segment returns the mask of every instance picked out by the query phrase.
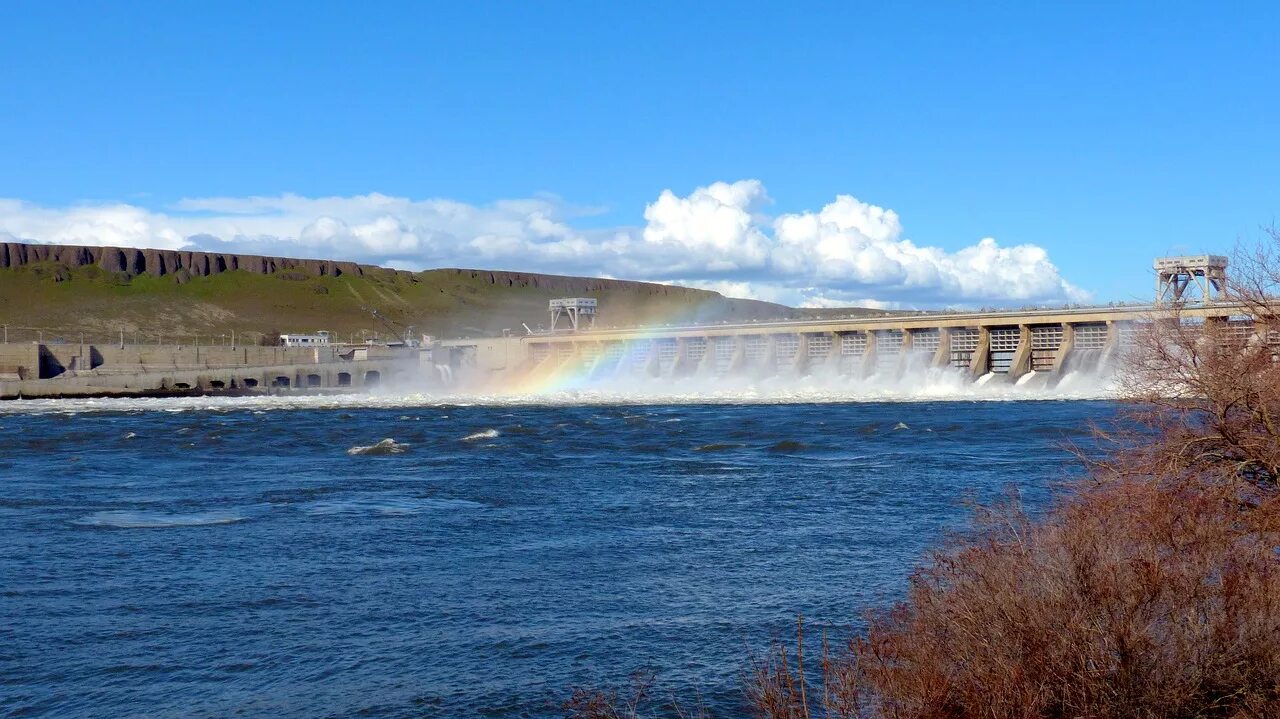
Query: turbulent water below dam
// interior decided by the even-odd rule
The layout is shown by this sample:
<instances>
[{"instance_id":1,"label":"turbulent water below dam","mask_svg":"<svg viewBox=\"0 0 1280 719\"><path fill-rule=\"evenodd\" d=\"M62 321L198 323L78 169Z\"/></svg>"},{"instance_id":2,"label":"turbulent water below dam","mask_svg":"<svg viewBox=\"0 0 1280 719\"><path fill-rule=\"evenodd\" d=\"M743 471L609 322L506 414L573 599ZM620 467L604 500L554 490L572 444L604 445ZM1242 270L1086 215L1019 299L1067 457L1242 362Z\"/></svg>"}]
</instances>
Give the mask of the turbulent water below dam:
<instances>
[{"instance_id":1,"label":"turbulent water below dam","mask_svg":"<svg viewBox=\"0 0 1280 719\"><path fill-rule=\"evenodd\" d=\"M740 677L748 651L787 631L797 613L838 635L856 629L862 611L900 598L913 563L949 529L964 526L966 498L992 499L1014 484L1032 506L1043 506L1052 484L1074 470L1064 442L1087 442L1087 424L1115 411L1106 400L932 401L838 401L846 397L790 391L770 396L681 396L649 404L630 397L574 394L472 402L416 396L9 402L0 410L0 714L28 717L280 717L552 716L574 685L622 685L635 670L654 670L663 691L699 698L723 717L741 712Z\"/></svg>"}]
</instances>

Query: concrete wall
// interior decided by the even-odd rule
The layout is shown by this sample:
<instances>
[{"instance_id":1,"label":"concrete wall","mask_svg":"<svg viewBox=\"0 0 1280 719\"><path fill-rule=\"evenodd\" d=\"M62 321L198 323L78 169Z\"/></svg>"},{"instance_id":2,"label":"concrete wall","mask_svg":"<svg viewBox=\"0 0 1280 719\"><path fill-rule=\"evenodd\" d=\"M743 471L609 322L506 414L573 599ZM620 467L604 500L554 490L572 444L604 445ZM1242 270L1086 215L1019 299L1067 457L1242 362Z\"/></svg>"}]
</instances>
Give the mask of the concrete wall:
<instances>
[{"instance_id":1,"label":"concrete wall","mask_svg":"<svg viewBox=\"0 0 1280 719\"><path fill-rule=\"evenodd\" d=\"M0 344L0 398L150 394L174 392L252 392L343 389L358 389L421 373L418 350L370 347L364 360L344 360L340 348L218 347L125 345L121 346L16 344Z\"/></svg>"},{"instance_id":2,"label":"concrete wall","mask_svg":"<svg viewBox=\"0 0 1280 719\"><path fill-rule=\"evenodd\" d=\"M38 378L40 361L39 346L34 344L6 344L0 343L0 379L7 380Z\"/></svg>"},{"instance_id":3,"label":"concrete wall","mask_svg":"<svg viewBox=\"0 0 1280 719\"><path fill-rule=\"evenodd\" d=\"M24 378L50 379L68 373L78 373L91 370L99 374L114 373L133 373L165 370L220 368L297 364L318 364L347 361L354 349L350 347L293 348L252 346L124 345L0 343L0 373L15 372L21 367ZM393 359L407 350L380 346L358 347L366 359Z\"/></svg>"},{"instance_id":4,"label":"concrete wall","mask_svg":"<svg viewBox=\"0 0 1280 719\"><path fill-rule=\"evenodd\" d=\"M97 374L89 373L43 380L0 381L0 399L55 397L120 396L146 396L170 394L238 393L245 394L367 389L418 374L418 366L415 360L397 359L344 363L261 366L214 370Z\"/></svg>"},{"instance_id":5,"label":"concrete wall","mask_svg":"<svg viewBox=\"0 0 1280 719\"><path fill-rule=\"evenodd\" d=\"M100 348L105 371L114 368L127 368L131 371L140 367L171 367L178 368L223 367L318 363L339 361L335 348L295 348L248 346L243 347L172 345L161 346L127 345Z\"/></svg>"}]
</instances>

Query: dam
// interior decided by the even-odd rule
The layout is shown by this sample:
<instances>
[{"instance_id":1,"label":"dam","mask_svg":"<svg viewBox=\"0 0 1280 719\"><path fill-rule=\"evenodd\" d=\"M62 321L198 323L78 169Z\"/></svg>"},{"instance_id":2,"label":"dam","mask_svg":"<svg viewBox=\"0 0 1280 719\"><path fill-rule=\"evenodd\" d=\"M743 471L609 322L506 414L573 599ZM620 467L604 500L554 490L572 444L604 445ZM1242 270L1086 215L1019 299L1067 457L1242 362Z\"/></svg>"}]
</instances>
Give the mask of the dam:
<instances>
[{"instance_id":1,"label":"dam","mask_svg":"<svg viewBox=\"0 0 1280 719\"><path fill-rule=\"evenodd\" d=\"M1185 321L1225 321L1247 334L1250 326L1240 307L1224 300L1226 257L1208 255L1156 259L1156 301L1152 304L1007 311L906 313L879 317L857 317L629 328L595 328L596 302L590 298L565 298L550 302L551 330L516 336L444 340L435 344L434 363L448 365L455 376L472 376L499 386L513 380L538 382L562 374L604 381L619 377L754 376L825 374L857 378L899 376L914 368L950 368L974 380L1016 383L1033 379L1042 386L1052 386L1069 372L1096 372L1125 347L1132 346L1142 325L1176 313Z\"/></svg>"},{"instance_id":2,"label":"dam","mask_svg":"<svg viewBox=\"0 0 1280 719\"><path fill-rule=\"evenodd\" d=\"M749 373L757 376L781 373L806 374L820 371L855 376L904 372L909 366L950 367L977 379L989 374L1013 382L1032 372L1045 375L1049 381L1074 369L1088 370L1102 366L1122 347L1133 344L1135 328L1161 309L1152 305L1131 307L980 313L943 313L922 315L630 329L584 330L513 337L444 340L437 343L436 362L448 362L455 374L471 373L496 380L576 371L592 378L627 373L657 377ZM1229 320L1235 310L1224 305L1188 310L1196 316Z\"/></svg>"}]
</instances>

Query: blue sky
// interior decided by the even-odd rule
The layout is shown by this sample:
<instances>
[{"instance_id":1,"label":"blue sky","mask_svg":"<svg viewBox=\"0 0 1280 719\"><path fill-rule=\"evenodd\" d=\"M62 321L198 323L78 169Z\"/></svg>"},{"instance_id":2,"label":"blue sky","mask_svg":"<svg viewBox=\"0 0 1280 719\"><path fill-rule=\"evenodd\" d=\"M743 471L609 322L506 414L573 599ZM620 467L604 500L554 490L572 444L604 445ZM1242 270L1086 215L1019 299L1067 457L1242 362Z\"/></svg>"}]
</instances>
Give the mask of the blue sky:
<instances>
[{"instance_id":1,"label":"blue sky","mask_svg":"<svg viewBox=\"0 0 1280 719\"><path fill-rule=\"evenodd\" d=\"M343 256L404 266L471 265L681 281L795 303L989 304L1146 298L1153 255L1186 251L1229 251L1238 240L1255 241L1280 211L1280 15L1277 4L799 4L572 3L72 4L50 2L0 5L0 159L0 231L18 239L211 247Z\"/></svg>"}]
</instances>

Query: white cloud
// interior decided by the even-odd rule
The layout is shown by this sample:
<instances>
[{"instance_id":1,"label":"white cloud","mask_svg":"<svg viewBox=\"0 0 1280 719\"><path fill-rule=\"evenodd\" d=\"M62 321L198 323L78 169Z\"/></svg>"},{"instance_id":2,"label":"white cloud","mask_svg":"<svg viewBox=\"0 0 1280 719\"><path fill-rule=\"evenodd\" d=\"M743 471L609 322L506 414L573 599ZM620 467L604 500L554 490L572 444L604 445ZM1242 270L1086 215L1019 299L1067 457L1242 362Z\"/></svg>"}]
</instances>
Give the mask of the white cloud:
<instances>
[{"instance_id":1,"label":"white cloud","mask_svg":"<svg viewBox=\"0 0 1280 719\"><path fill-rule=\"evenodd\" d=\"M664 280L664 284L678 285L717 292L728 297L747 298L771 302L786 303L793 299L793 291L789 288L777 285L758 282L728 280L682 279Z\"/></svg>"},{"instance_id":2,"label":"white cloud","mask_svg":"<svg viewBox=\"0 0 1280 719\"><path fill-rule=\"evenodd\" d=\"M858 201L849 195L842 195L819 211L782 215L773 222L775 242L775 268L786 275L810 278L820 290L814 299L829 297L844 301L854 293L877 289L891 297L932 303L981 300L1002 301L1082 300L1087 294L1063 280L1041 247L1030 245L1002 247L992 238L981 239L978 243L951 254L936 247L920 247L902 236L902 228L896 212Z\"/></svg>"},{"instance_id":3,"label":"white cloud","mask_svg":"<svg viewBox=\"0 0 1280 719\"><path fill-rule=\"evenodd\" d=\"M904 309L901 302L880 300L873 298L839 298L824 296L813 296L802 303L801 307L812 308L827 308L854 307L882 310Z\"/></svg>"},{"instance_id":4,"label":"white cloud","mask_svg":"<svg viewBox=\"0 0 1280 719\"><path fill-rule=\"evenodd\" d=\"M124 204L107 204L61 208L47 208L19 200L0 199L0 231L15 237L49 243L64 244L133 246L163 249L178 249L187 243L186 237L163 221L161 217L135 206Z\"/></svg>"},{"instance_id":5,"label":"white cloud","mask_svg":"<svg viewBox=\"0 0 1280 719\"><path fill-rule=\"evenodd\" d=\"M897 213L841 194L819 210L768 216L764 211L771 201L763 184L756 180L713 183L682 196L666 189L644 209L643 228L581 229L572 221L594 211L575 208L552 196L500 201L482 207L444 199L414 200L375 193L346 197L222 197L185 199L162 211L121 203L47 207L24 201L0 199L0 237L54 243L200 249L350 260L408 268L459 266L618 277L689 284L739 296L817 307L842 305L914 306L1079 301L1088 295L1064 280L1041 247L1030 245L1004 247L988 237L955 252L917 245L905 237Z\"/></svg>"},{"instance_id":6,"label":"white cloud","mask_svg":"<svg viewBox=\"0 0 1280 719\"><path fill-rule=\"evenodd\" d=\"M674 262L667 270L674 273L696 271L712 274L728 274L767 267L771 254L771 242L751 212L769 200L762 184L754 179L730 184L721 182L697 189L687 197L678 197L669 190L664 190L656 201L645 209L644 216L647 223L642 234L645 243L660 253L668 254Z\"/></svg>"}]
</instances>

